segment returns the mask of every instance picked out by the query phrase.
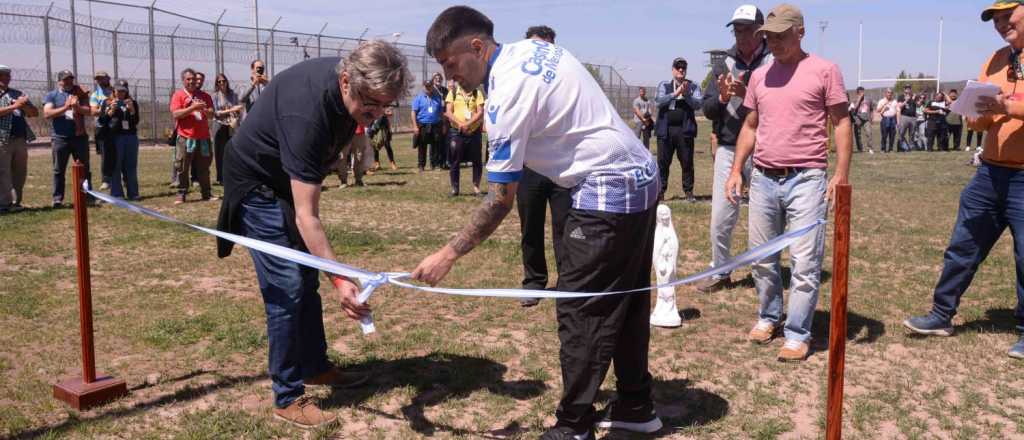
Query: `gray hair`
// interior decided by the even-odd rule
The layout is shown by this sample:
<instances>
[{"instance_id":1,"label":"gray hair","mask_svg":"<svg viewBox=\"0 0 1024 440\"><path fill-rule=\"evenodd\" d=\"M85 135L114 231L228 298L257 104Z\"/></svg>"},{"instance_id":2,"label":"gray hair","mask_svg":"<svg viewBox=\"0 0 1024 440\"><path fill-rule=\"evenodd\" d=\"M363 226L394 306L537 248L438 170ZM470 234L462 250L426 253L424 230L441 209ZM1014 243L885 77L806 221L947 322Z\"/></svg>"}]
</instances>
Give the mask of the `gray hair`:
<instances>
[{"instance_id":1,"label":"gray hair","mask_svg":"<svg viewBox=\"0 0 1024 440\"><path fill-rule=\"evenodd\" d=\"M339 75L344 72L348 75L349 83L355 90L393 97L397 100L405 97L412 82L412 75L407 66L407 59L396 47L389 43L377 40L362 43L346 58L342 59L336 67L336 71Z\"/></svg>"}]
</instances>

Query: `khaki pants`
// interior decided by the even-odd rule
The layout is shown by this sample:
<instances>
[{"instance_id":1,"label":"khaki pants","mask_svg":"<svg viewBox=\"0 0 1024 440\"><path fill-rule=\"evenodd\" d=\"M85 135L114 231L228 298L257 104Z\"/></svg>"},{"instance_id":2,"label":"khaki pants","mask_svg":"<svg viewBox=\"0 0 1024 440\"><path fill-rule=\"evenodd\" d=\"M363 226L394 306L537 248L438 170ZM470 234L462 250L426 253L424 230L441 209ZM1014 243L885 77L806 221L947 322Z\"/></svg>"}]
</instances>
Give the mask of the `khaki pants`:
<instances>
[{"instance_id":1,"label":"khaki pants","mask_svg":"<svg viewBox=\"0 0 1024 440\"><path fill-rule=\"evenodd\" d=\"M8 144L0 145L0 207L6 207L13 204L21 204L23 191L27 175L27 143L25 138L9 139Z\"/></svg>"},{"instance_id":2,"label":"khaki pants","mask_svg":"<svg viewBox=\"0 0 1024 440\"><path fill-rule=\"evenodd\" d=\"M367 135L363 134L354 136L351 143L343 148L341 152L341 159L336 166L337 173L342 184L347 183L347 178L350 167L354 167L355 183L361 183L366 170L373 166L373 151L369 144Z\"/></svg>"},{"instance_id":3,"label":"khaki pants","mask_svg":"<svg viewBox=\"0 0 1024 440\"><path fill-rule=\"evenodd\" d=\"M202 199L208 199L211 195L210 168L213 156L213 146L211 142L205 156L201 147L195 148L191 153L187 152L186 145L187 138L178 135L175 154L175 169L177 174L178 190L178 194L182 196L188 193L191 182L189 174L194 161L196 164L197 176L200 186Z\"/></svg>"}]
</instances>

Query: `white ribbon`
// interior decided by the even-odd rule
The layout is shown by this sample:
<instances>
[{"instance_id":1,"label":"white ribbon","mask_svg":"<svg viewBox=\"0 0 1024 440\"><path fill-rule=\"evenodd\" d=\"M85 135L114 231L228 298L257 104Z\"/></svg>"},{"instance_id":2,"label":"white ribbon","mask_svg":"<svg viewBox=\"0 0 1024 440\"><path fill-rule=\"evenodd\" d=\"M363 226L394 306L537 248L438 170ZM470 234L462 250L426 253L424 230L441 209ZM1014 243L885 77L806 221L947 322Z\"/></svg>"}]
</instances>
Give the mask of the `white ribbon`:
<instances>
[{"instance_id":1,"label":"white ribbon","mask_svg":"<svg viewBox=\"0 0 1024 440\"><path fill-rule=\"evenodd\" d=\"M801 237L813 231L827 221L821 219L798 229L787 232L741 254L719 267L715 267L665 284L629 290L598 292L569 292L546 290L516 289L469 289L420 286L407 281L411 274L403 272L372 272L275 244L188 223L110 195L90 190L86 182L82 182L84 192L111 205L165 221L186 226L229 241L256 251L281 258L325 272L358 280L362 288L356 299L362 304L366 302L377 288L387 284L426 292L463 296L514 298L536 298L569 299L643 292L661 288L693 283L717 275L724 274L768 257L783 250ZM364 334L374 333L375 327L372 318L368 315L360 321Z\"/></svg>"}]
</instances>

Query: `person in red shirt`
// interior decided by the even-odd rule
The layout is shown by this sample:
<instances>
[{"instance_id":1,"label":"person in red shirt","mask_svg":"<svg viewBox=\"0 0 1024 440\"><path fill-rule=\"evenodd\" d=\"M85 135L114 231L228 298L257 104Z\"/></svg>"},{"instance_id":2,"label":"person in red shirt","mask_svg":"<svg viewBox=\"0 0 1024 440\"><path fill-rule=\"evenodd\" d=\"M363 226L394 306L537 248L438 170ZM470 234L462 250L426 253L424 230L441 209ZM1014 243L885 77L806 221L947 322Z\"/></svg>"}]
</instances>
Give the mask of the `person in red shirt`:
<instances>
[{"instance_id":1,"label":"person in red shirt","mask_svg":"<svg viewBox=\"0 0 1024 440\"><path fill-rule=\"evenodd\" d=\"M217 200L211 193L209 170L212 160L212 150L210 140L209 119L213 114L214 106L211 96L200 90L196 73L192 68L187 68L180 73L184 88L176 91L170 101L170 110L175 120L175 128L177 135L175 155L175 169L177 174L178 192L175 204L184 203L190 184L189 172L194 161L200 185L202 200Z\"/></svg>"}]
</instances>

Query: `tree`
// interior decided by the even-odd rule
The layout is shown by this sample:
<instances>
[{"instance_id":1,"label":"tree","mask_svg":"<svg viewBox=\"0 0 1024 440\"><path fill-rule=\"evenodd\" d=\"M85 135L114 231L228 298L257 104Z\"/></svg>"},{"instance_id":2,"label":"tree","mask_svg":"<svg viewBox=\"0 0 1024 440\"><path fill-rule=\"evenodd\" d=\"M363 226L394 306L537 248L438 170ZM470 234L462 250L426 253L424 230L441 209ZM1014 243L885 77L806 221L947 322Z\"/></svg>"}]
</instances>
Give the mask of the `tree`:
<instances>
[{"instance_id":1,"label":"tree","mask_svg":"<svg viewBox=\"0 0 1024 440\"><path fill-rule=\"evenodd\" d=\"M715 80L714 75L713 77L713 72L709 70L701 85L701 90L706 90L711 81Z\"/></svg>"},{"instance_id":2,"label":"tree","mask_svg":"<svg viewBox=\"0 0 1024 440\"><path fill-rule=\"evenodd\" d=\"M600 86L604 87L604 83L600 69L601 67L587 63L584 64L584 65L588 71L593 77Z\"/></svg>"}]
</instances>

